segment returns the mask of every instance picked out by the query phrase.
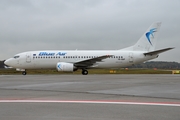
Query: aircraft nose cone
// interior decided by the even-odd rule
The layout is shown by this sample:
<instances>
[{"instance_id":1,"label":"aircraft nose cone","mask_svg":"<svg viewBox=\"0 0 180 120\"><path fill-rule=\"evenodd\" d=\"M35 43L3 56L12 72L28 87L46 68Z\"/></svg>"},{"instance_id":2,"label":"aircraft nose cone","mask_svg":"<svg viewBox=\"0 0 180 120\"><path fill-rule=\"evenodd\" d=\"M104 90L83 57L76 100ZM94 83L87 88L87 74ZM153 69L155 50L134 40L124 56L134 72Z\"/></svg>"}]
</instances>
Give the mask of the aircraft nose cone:
<instances>
[{"instance_id":1,"label":"aircraft nose cone","mask_svg":"<svg viewBox=\"0 0 180 120\"><path fill-rule=\"evenodd\" d=\"M4 64L8 66L11 66L12 64L12 60L10 59L6 59L8 60L5 60Z\"/></svg>"},{"instance_id":2,"label":"aircraft nose cone","mask_svg":"<svg viewBox=\"0 0 180 120\"><path fill-rule=\"evenodd\" d=\"M8 60L5 60L4 63L6 65L8 65Z\"/></svg>"}]
</instances>

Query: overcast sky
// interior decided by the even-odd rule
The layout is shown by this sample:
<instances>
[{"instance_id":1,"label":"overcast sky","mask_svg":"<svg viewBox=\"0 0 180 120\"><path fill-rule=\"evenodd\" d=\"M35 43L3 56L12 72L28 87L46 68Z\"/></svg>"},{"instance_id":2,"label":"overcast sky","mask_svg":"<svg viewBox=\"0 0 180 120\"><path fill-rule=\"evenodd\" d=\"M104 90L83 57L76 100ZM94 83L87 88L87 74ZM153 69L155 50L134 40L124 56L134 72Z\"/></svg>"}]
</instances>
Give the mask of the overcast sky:
<instances>
[{"instance_id":1,"label":"overcast sky","mask_svg":"<svg viewBox=\"0 0 180 120\"><path fill-rule=\"evenodd\" d=\"M15 54L22 52L34 50L51 50L55 49L60 50L76 50L74 49L82 50L86 49L90 50L121 49L133 45L142 36L145 31L153 22L158 21L162 22L157 44L155 49L159 49L167 47L176 47L173 50L163 53L155 61L171 61L180 62L180 0L0 0L0 60L3 60L13 56Z\"/></svg>"}]
</instances>

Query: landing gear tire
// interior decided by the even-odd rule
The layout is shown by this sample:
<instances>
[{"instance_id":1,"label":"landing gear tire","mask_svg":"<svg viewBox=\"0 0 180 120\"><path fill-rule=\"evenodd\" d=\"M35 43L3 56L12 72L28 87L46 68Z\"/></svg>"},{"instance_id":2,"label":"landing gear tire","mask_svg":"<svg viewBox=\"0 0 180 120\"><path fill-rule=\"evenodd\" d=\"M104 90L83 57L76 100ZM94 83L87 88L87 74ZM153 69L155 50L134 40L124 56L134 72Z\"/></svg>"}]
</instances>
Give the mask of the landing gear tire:
<instances>
[{"instance_id":1,"label":"landing gear tire","mask_svg":"<svg viewBox=\"0 0 180 120\"><path fill-rule=\"evenodd\" d=\"M89 74L88 73L88 71L86 70L82 70L82 74L85 75Z\"/></svg>"},{"instance_id":2,"label":"landing gear tire","mask_svg":"<svg viewBox=\"0 0 180 120\"><path fill-rule=\"evenodd\" d=\"M22 75L26 75L27 74L25 70L24 72L23 70Z\"/></svg>"}]
</instances>

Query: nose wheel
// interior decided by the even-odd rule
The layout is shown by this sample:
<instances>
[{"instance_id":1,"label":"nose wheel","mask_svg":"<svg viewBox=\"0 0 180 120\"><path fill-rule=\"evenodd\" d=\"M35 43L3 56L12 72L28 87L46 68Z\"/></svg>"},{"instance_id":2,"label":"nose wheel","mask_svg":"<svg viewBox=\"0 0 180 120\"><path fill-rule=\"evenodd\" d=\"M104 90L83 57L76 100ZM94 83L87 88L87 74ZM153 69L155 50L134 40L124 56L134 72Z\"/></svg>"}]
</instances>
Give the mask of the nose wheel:
<instances>
[{"instance_id":1,"label":"nose wheel","mask_svg":"<svg viewBox=\"0 0 180 120\"><path fill-rule=\"evenodd\" d=\"M22 75L26 75L27 74L25 70L24 72L23 70Z\"/></svg>"},{"instance_id":2,"label":"nose wheel","mask_svg":"<svg viewBox=\"0 0 180 120\"><path fill-rule=\"evenodd\" d=\"M82 70L82 75L87 75L88 73L88 71L86 70Z\"/></svg>"}]
</instances>

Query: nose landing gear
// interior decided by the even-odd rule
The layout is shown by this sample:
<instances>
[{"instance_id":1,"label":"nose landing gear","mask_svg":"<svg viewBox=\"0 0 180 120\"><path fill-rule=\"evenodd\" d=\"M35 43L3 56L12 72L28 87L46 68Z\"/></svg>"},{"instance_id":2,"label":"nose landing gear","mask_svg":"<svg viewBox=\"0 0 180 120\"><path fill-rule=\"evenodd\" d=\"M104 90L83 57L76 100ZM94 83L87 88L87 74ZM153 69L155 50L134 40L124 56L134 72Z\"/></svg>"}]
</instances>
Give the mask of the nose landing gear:
<instances>
[{"instance_id":1,"label":"nose landing gear","mask_svg":"<svg viewBox=\"0 0 180 120\"><path fill-rule=\"evenodd\" d=\"M25 70L24 72L23 70L22 75L26 75L27 74Z\"/></svg>"}]
</instances>

